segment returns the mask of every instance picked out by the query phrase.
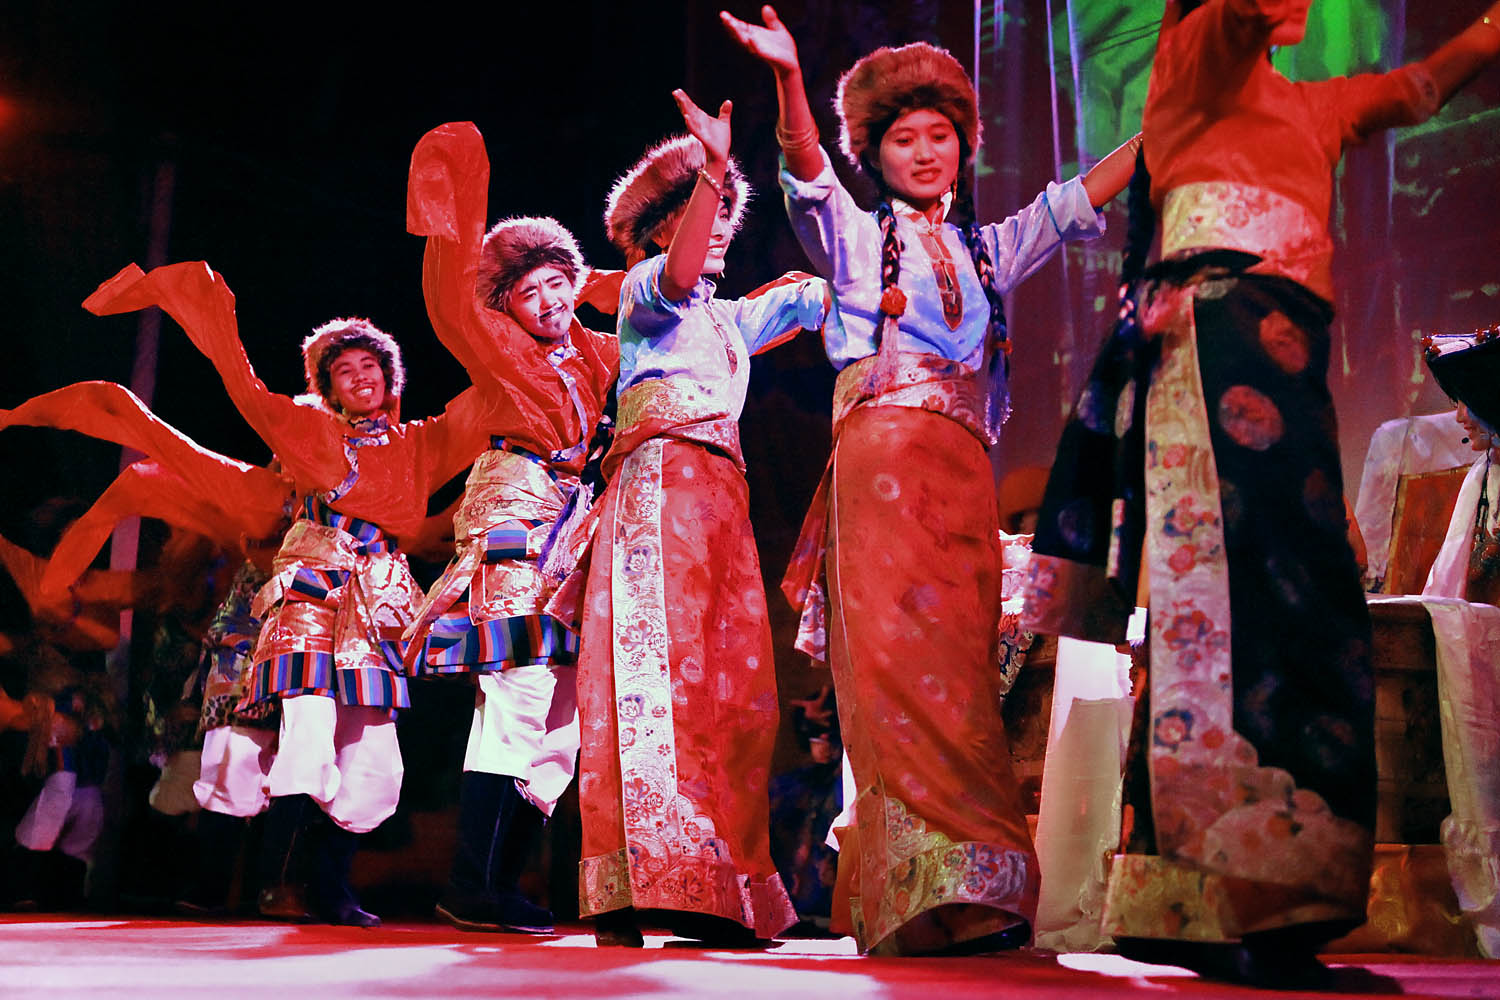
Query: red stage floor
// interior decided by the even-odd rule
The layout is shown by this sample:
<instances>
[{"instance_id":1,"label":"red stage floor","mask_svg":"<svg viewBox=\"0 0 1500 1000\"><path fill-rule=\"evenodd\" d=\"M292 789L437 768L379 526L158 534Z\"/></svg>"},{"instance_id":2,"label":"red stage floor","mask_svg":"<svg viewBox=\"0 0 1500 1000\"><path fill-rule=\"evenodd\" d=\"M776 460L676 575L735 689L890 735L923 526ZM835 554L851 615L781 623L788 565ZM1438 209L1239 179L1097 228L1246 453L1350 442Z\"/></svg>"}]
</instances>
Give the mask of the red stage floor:
<instances>
[{"instance_id":1,"label":"red stage floor","mask_svg":"<svg viewBox=\"0 0 1500 1000\"><path fill-rule=\"evenodd\" d=\"M1113 956L1020 954L962 959L874 959L855 956L851 941L787 941L765 952L708 951L679 940L648 936L645 950L595 949L590 931L578 925L546 938L461 933L436 924L398 923L374 931L250 922L216 923L133 919L0 918L0 998L138 997L211 999L272 996L283 1000L330 1000L341 997L693 998L798 996L845 1000L899 997L951 1000L979 997L1061 998L1290 996L1204 982L1183 970L1134 963ZM1420 997L1500 997L1500 962L1440 960L1391 956L1350 956L1330 959L1337 968L1342 995L1380 993Z\"/></svg>"}]
</instances>

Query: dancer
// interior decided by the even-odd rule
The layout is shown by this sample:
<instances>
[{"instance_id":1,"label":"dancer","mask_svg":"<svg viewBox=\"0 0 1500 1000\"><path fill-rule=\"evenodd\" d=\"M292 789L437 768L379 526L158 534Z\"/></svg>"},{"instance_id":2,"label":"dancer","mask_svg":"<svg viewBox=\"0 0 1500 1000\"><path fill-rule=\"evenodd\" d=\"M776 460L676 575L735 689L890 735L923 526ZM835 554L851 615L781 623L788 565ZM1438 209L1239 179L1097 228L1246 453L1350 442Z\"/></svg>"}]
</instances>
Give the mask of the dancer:
<instances>
[{"instance_id":1,"label":"dancer","mask_svg":"<svg viewBox=\"0 0 1500 1000\"><path fill-rule=\"evenodd\" d=\"M710 117L680 91L673 92L689 132L655 146L617 182L608 199L605 227L631 265L620 296L619 433L604 465L610 479L588 564L578 685L584 727L580 785L583 832L579 909L596 917L599 944L641 944L632 909L667 909L669 926L680 935L723 944L745 944L780 933L797 919L769 853L767 781L778 718L773 653L758 559L751 529L737 423L749 381L749 357L806 329L822 329L830 307L827 285L816 279L786 281L745 300L717 300L714 285L750 190L730 156L730 103Z\"/></svg>"},{"instance_id":2,"label":"dancer","mask_svg":"<svg viewBox=\"0 0 1500 1000\"><path fill-rule=\"evenodd\" d=\"M1455 895L1484 957L1500 957L1500 876L1494 862L1500 849L1500 768L1496 749L1500 744L1500 665L1491 653L1500 635L1500 531L1496 511L1500 504L1500 378L1500 326L1466 335L1435 335L1424 342L1426 361L1436 380L1457 404L1456 417L1464 432L1463 441L1478 454L1463 482L1440 550L1421 593L1432 623L1442 712L1443 754L1452 813L1441 822L1441 838Z\"/></svg>"},{"instance_id":3,"label":"dancer","mask_svg":"<svg viewBox=\"0 0 1500 1000\"><path fill-rule=\"evenodd\" d=\"M456 397L444 414L425 421L397 422L404 372L396 342L365 319L334 320L313 331L302 344L307 387L321 404L317 410L270 391L256 378L238 338L232 294L219 276L201 262L172 265L144 274L132 265L101 287L84 305L100 315L158 305L173 316L217 369L238 409L273 450L305 499L251 611L262 623L244 707L275 698L282 709L277 751L265 777L269 797L263 843L260 909L267 916L301 919L304 913L290 865L315 806L329 818L315 830L317 844L307 903L313 915L331 923L378 926L379 918L361 909L347 879L358 837L394 813L403 772L392 713L409 704L398 639L414 618L421 596L394 538L420 527L429 494L471 462L488 442L481 431L488 405L473 388Z\"/></svg>"},{"instance_id":4,"label":"dancer","mask_svg":"<svg viewBox=\"0 0 1500 1000\"><path fill-rule=\"evenodd\" d=\"M427 133L412 156L407 227L428 237L423 287L434 330L497 406L487 425L491 446L474 464L454 523L457 551L407 633L406 663L413 674L473 673L476 683L475 707L460 785L458 842L447 889L436 910L440 916L463 929L549 932L553 914L525 899L516 886L533 842L575 773L579 742L576 690L577 638L543 610L554 585L541 560L543 546L570 501L585 508L593 488L578 481L619 367L617 338L585 329L574 316L575 297L587 271L573 235L551 218L507 218L484 234L489 165L481 135L471 123L450 123Z\"/></svg>"},{"instance_id":5,"label":"dancer","mask_svg":"<svg viewBox=\"0 0 1500 1000\"><path fill-rule=\"evenodd\" d=\"M1038 883L1035 857L1012 774L998 702L997 641L1001 599L996 503L988 449L1007 410L1007 337L1000 297L1041 265L1065 240L1095 237L1104 229L1098 209L1124 187L1131 155L1123 146L1082 178L1052 185L1023 211L995 225L975 224L964 174L981 142L976 96L961 66L948 52L923 43L873 51L841 77L837 100L843 152L878 186L882 201L874 215L860 210L834 174L808 106L794 39L768 6L761 27L721 15L736 40L774 70L780 108L781 180L792 225L816 269L830 278L843 322L841 339L825 338L830 360L840 371L834 402L834 450L782 588L803 614L799 646L832 666L846 748L857 786L854 835L840 844L841 883L850 883L853 928L862 951L907 954L964 953L1021 945L1029 939Z\"/></svg>"},{"instance_id":6,"label":"dancer","mask_svg":"<svg viewBox=\"0 0 1500 1000\"><path fill-rule=\"evenodd\" d=\"M1328 390L1332 174L1344 147L1384 128L1421 122L1500 50L1500 4L1428 59L1391 72L1313 83L1290 83L1270 66L1268 47L1301 41L1309 4L1248 0L1171 1L1164 13L1144 116L1145 165L1133 187L1126 284L1139 277L1160 211L1162 261L1144 274L1069 426L1038 527L1028 612L1033 628L1095 638L1118 632L1118 613L1136 591L1135 565L1144 531L1150 614L1150 698L1140 697L1125 792L1134 819L1112 868L1104 924L1125 954L1266 985L1318 985L1329 975L1314 957L1318 947L1363 922L1369 887L1376 790L1369 618L1346 531L1340 460ZM1101 392L1111 381L1122 408ZM1127 456L1113 474L1108 457Z\"/></svg>"}]
</instances>

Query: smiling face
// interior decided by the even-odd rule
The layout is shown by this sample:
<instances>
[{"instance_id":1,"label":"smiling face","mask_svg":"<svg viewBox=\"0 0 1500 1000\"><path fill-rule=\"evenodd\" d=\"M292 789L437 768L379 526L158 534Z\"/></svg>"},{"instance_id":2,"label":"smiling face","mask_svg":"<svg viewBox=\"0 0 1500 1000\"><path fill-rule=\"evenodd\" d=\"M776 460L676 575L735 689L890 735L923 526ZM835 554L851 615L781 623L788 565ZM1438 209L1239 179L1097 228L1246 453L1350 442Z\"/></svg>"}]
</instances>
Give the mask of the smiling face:
<instances>
[{"instance_id":1,"label":"smiling face","mask_svg":"<svg viewBox=\"0 0 1500 1000\"><path fill-rule=\"evenodd\" d=\"M725 255L734 235L729 204L721 202L718 214L711 232L703 270L704 274L721 274L725 267Z\"/></svg>"},{"instance_id":2,"label":"smiling face","mask_svg":"<svg viewBox=\"0 0 1500 1000\"><path fill-rule=\"evenodd\" d=\"M347 417L366 418L384 406L387 383L379 358L369 350L352 347L343 351L333 360L328 369L334 403Z\"/></svg>"},{"instance_id":3,"label":"smiling face","mask_svg":"<svg viewBox=\"0 0 1500 1000\"><path fill-rule=\"evenodd\" d=\"M725 268L725 256L734 235L732 211L728 200L720 202L719 210L710 233L702 274L721 275ZM652 241L663 250L668 250L684 213L679 212L663 224L652 237Z\"/></svg>"},{"instance_id":4,"label":"smiling face","mask_svg":"<svg viewBox=\"0 0 1500 1000\"><path fill-rule=\"evenodd\" d=\"M878 170L886 185L898 196L920 211L929 211L951 189L957 177L962 157L961 142L952 121L941 113L929 108L921 108L901 114L881 138L878 154Z\"/></svg>"},{"instance_id":5,"label":"smiling face","mask_svg":"<svg viewBox=\"0 0 1500 1000\"><path fill-rule=\"evenodd\" d=\"M514 284L505 297L505 311L524 329L533 336L550 341L557 341L565 336L573 323L576 291L573 277L560 268L548 265L536 268Z\"/></svg>"}]
</instances>

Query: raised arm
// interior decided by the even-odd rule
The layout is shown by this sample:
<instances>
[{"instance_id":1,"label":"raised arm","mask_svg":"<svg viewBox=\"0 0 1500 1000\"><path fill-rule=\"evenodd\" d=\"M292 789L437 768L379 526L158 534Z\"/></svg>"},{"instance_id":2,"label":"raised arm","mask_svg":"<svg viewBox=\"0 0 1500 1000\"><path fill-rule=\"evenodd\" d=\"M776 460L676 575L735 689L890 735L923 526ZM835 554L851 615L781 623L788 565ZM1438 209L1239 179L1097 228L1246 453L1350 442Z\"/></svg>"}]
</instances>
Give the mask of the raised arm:
<instances>
[{"instance_id":1,"label":"raised arm","mask_svg":"<svg viewBox=\"0 0 1500 1000\"><path fill-rule=\"evenodd\" d=\"M1420 63L1431 77L1437 91L1437 102L1440 107L1500 54L1500 1L1491 4L1483 15Z\"/></svg>"},{"instance_id":2,"label":"raised arm","mask_svg":"<svg viewBox=\"0 0 1500 1000\"><path fill-rule=\"evenodd\" d=\"M819 133L807 98L795 41L772 7L766 4L761 10L763 26L754 25L736 18L722 10L720 14L721 21L740 45L770 65L776 80L779 111L777 134L789 172L798 180L811 181L821 173L822 159L819 153Z\"/></svg>"},{"instance_id":3,"label":"raised arm","mask_svg":"<svg viewBox=\"0 0 1500 1000\"><path fill-rule=\"evenodd\" d=\"M423 293L429 317L438 338L465 369L472 380L484 378L495 359L483 357L482 324L475 289L487 209L489 163L481 134L471 122L446 123L426 133L413 151L409 171L407 199L407 231L427 238L423 270Z\"/></svg>"},{"instance_id":4,"label":"raised arm","mask_svg":"<svg viewBox=\"0 0 1500 1000\"><path fill-rule=\"evenodd\" d=\"M705 153L705 164L671 240L661 280L661 291L669 301L681 301L687 297L701 277L714 224L721 208L731 140L730 117L733 104L729 101L722 102L717 117L710 116L698 106L679 88L673 92L687 129L702 145Z\"/></svg>"},{"instance_id":5,"label":"raised arm","mask_svg":"<svg viewBox=\"0 0 1500 1000\"><path fill-rule=\"evenodd\" d=\"M163 266L146 273L132 263L104 284L84 301L84 307L99 316L159 306L181 326L197 348L212 362L237 409L298 482L325 488L339 482L347 471L341 440L331 415L297 404L291 397L270 392L254 372L239 338L233 293L218 274L201 261Z\"/></svg>"},{"instance_id":6,"label":"raised arm","mask_svg":"<svg viewBox=\"0 0 1500 1000\"><path fill-rule=\"evenodd\" d=\"M1139 132L1108 154L1091 168L1083 178L1083 184L1088 194L1091 205L1096 209L1101 208L1125 189L1129 182L1134 169L1137 154L1143 139L1143 134Z\"/></svg>"}]
</instances>

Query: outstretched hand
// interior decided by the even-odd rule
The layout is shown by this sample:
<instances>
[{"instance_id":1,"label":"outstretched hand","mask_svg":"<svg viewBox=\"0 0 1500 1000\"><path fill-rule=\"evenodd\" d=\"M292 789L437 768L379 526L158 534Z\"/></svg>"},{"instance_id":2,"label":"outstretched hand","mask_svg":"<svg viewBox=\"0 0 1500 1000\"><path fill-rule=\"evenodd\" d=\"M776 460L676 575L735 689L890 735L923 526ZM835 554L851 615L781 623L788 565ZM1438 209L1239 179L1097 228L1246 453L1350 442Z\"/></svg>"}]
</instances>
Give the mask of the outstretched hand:
<instances>
[{"instance_id":1,"label":"outstretched hand","mask_svg":"<svg viewBox=\"0 0 1500 1000\"><path fill-rule=\"evenodd\" d=\"M792 72L800 69L795 41L789 31L780 20L773 7L766 5L761 9L763 26L755 25L737 18L725 11L720 12L721 21L737 42L748 51L766 62L779 72Z\"/></svg>"},{"instance_id":2,"label":"outstretched hand","mask_svg":"<svg viewBox=\"0 0 1500 1000\"><path fill-rule=\"evenodd\" d=\"M717 117L711 116L697 105L682 89L673 90L673 96L683 116L686 129L704 146L707 164L722 164L728 161L731 139L730 119L733 102L726 100L721 104Z\"/></svg>"}]
</instances>

